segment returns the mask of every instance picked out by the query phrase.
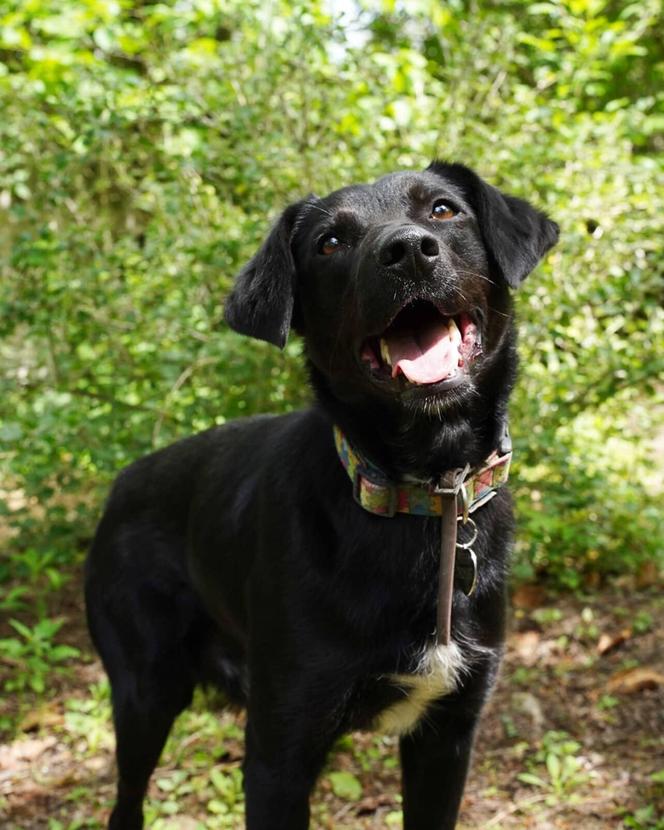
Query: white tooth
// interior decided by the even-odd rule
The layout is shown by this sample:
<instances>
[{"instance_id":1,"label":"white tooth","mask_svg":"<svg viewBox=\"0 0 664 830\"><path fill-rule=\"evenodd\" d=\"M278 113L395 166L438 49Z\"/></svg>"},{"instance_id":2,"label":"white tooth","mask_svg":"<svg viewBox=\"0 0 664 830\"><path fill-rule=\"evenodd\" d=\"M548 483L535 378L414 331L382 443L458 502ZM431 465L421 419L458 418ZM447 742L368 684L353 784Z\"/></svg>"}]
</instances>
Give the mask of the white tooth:
<instances>
[{"instance_id":1,"label":"white tooth","mask_svg":"<svg viewBox=\"0 0 664 830\"><path fill-rule=\"evenodd\" d=\"M386 364L390 366L392 365L390 355L389 348L385 340L382 337L380 340L380 350L381 356Z\"/></svg>"},{"instance_id":2,"label":"white tooth","mask_svg":"<svg viewBox=\"0 0 664 830\"><path fill-rule=\"evenodd\" d=\"M457 332L460 338L460 332L453 318L449 318L448 333L452 340Z\"/></svg>"}]
</instances>

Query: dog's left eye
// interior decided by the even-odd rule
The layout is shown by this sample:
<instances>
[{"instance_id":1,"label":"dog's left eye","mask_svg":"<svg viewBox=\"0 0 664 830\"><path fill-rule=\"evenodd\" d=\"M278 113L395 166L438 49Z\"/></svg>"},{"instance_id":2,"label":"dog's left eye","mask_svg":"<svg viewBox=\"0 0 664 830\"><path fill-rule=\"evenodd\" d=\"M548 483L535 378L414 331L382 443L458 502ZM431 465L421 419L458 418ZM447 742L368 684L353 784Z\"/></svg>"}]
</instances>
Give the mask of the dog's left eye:
<instances>
[{"instance_id":1,"label":"dog's left eye","mask_svg":"<svg viewBox=\"0 0 664 830\"><path fill-rule=\"evenodd\" d=\"M431 218L438 220L447 220L453 218L458 212L442 200L437 200L432 207Z\"/></svg>"},{"instance_id":2,"label":"dog's left eye","mask_svg":"<svg viewBox=\"0 0 664 830\"><path fill-rule=\"evenodd\" d=\"M333 235L329 235L321 239L318 248L320 254L327 255L331 255L341 248L343 244L339 238Z\"/></svg>"}]
</instances>

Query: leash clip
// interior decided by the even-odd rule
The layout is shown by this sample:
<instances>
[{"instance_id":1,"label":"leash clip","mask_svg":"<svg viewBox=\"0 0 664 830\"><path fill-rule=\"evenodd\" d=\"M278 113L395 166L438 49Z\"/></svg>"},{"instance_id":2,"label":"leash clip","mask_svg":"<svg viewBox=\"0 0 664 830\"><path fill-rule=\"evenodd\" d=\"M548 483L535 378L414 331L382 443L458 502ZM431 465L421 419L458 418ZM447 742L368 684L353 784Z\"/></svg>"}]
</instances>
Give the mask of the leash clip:
<instances>
[{"instance_id":1,"label":"leash clip","mask_svg":"<svg viewBox=\"0 0 664 830\"><path fill-rule=\"evenodd\" d=\"M468 522L470 505L466 481L471 470L470 464L466 464L464 468L459 468L441 475L440 482L433 488L433 492L438 495L454 496L455 510L458 510L459 496L461 497L461 518L464 525Z\"/></svg>"},{"instance_id":2,"label":"leash clip","mask_svg":"<svg viewBox=\"0 0 664 830\"><path fill-rule=\"evenodd\" d=\"M457 468L441 475L439 482L433 487L433 492L438 495L452 495L456 496L465 486L465 482L471 470L470 464L466 464L464 468Z\"/></svg>"}]
</instances>

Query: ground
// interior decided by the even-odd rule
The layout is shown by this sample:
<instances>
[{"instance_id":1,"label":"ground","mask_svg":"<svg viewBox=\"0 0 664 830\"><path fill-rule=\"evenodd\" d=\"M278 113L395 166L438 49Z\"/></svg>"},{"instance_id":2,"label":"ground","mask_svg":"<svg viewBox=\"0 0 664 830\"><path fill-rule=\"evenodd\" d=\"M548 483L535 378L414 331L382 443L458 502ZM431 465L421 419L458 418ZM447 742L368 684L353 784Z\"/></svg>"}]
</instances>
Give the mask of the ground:
<instances>
[{"instance_id":1,"label":"ground","mask_svg":"<svg viewBox=\"0 0 664 830\"><path fill-rule=\"evenodd\" d=\"M664 830L664 653L660 633L664 602L654 588L638 591L628 583L584 598L563 598L531 586L515 591L506 657L496 691L482 721L460 819L460 830L515 830L602 829ZM14 691L0 702L0 721L6 728L6 742L0 745L0 825L7 830L72 830L103 827L113 796L114 775L107 686L84 630L79 588L73 579L47 610L67 620L56 637L81 651L63 670L47 672L45 692ZM150 786L146 826L157 829L242 828L241 789L242 717L222 711L210 711L202 695L179 720ZM395 739L357 733L340 742L314 796L312 828L361 830L400 827L399 781ZM17 664L0 667L1 681L16 680Z\"/></svg>"}]
</instances>

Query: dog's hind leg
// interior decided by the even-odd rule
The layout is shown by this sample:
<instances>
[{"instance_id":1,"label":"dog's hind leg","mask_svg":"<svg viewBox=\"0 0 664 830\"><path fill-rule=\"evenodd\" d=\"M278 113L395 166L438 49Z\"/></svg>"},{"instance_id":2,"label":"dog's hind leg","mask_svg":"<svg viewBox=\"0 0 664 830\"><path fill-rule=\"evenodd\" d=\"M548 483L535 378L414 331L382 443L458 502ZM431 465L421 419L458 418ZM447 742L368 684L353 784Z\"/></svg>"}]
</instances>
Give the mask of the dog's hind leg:
<instances>
[{"instance_id":1,"label":"dog's hind leg","mask_svg":"<svg viewBox=\"0 0 664 830\"><path fill-rule=\"evenodd\" d=\"M118 774L118 797L109 825L114 830L139 830L143 825L142 804L151 773L156 765L175 717L190 703L197 680L196 646L205 627L201 622L203 612L181 571L176 540L134 525L103 529L98 535L88 561L86 577L86 602L90 632L110 679Z\"/></svg>"},{"instance_id":2,"label":"dog's hind leg","mask_svg":"<svg viewBox=\"0 0 664 830\"><path fill-rule=\"evenodd\" d=\"M114 722L116 737L116 757L118 773L117 802L111 816L109 826L110 830L140 830L143 826L142 804L150 777L157 763L175 718L190 703L193 687L184 682L174 685L171 678L167 687L158 688L159 679L155 676L136 694L136 690L122 689L113 691Z\"/></svg>"},{"instance_id":3,"label":"dog's hind leg","mask_svg":"<svg viewBox=\"0 0 664 830\"><path fill-rule=\"evenodd\" d=\"M151 775L157 763L175 718L191 701L196 680L186 653L180 644L168 636L173 634L172 620L151 617L141 621L133 617L132 601L125 604L126 615L121 621L97 610L91 629L110 679L116 744L116 757L118 777L116 805L111 816L109 826L112 830L140 830L143 826L142 804Z\"/></svg>"}]
</instances>

